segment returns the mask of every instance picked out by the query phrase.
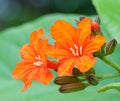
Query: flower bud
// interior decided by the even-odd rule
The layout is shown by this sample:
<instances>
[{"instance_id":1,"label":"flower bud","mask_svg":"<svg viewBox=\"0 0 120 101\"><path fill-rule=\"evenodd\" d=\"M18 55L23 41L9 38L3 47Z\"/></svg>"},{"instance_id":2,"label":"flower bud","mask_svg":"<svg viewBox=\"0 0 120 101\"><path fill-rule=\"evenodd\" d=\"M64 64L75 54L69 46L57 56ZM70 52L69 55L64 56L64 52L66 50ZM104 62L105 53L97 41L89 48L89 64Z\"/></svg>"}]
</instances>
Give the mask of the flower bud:
<instances>
[{"instance_id":1,"label":"flower bud","mask_svg":"<svg viewBox=\"0 0 120 101\"><path fill-rule=\"evenodd\" d=\"M60 85L72 83L79 82L80 80L75 76L59 76L61 77L56 77L54 81L55 84Z\"/></svg>"},{"instance_id":2,"label":"flower bud","mask_svg":"<svg viewBox=\"0 0 120 101\"><path fill-rule=\"evenodd\" d=\"M95 74L95 71L92 67L90 70L85 73L87 74Z\"/></svg>"},{"instance_id":3,"label":"flower bud","mask_svg":"<svg viewBox=\"0 0 120 101\"><path fill-rule=\"evenodd\" d=\"M93 36L98 35L102 35L103 37L103 33L101 31L93 30L92 29L92 34L91 35Z\"/></svg>"},{"instance_id":4,"label":"flower bud","mask_svg":"<svg viewBox=\"0 0 120 101\"><path fill-rule=\"evenodd\" d=\"M101 21L99 17L100 16L96 16L95 20L94 21L98 23L99 25Z\"/></svg>"},{"instance_id":5,"label":"flower bud","mask_svg":"<svg viewBox=\"0 0 120 101\"><path fill-rule=\"evenodd\" d=\"M61 86L59 89L60 92L63 93L69 93L77 91L80 91L84 89L88 86L88 84L80 83L82 82L78 82L76 83L66 84Z\"/></svg>"},{"instance_id":6,"label":"flower bud","mask_svg":"<svg viewBox=\"0 0 120 101\"><path fill-rule=\"evenodd\" d=\"M98 23L94 21L93 23L92 21L91 27L92 31L100 31L100 27Z\"/></svg>"},{"instance_id":7,"label":"flower bud","mask_svg":"<svg viewBox=\"0 0 120 101\"><path fill-rule=\"evenodd\" d=\"M78 68L73 68L73 72L72 70L73 74L71 75L78 76L82 76L84 74L77 69Z\"/></svg>"},{"instance_id":8,"label":"flower bud","mask_svg":"<svg viewBox=\"0 0 120 101\"><path fill-rule=\"evenodd\" d=\"M84 16L80 16L78 20L76 18L75 20L78 25L79 23L79 22L85 18Z\"/></svg>"},{"instance_id":9,"label":"flower bud","mask_svg":"<svg viewBox=\"0 0 120 101\"><path fill-rule=\"evenodd\" d=\"M79 19L79 21L83 20L85 17L84 16L80 16Z\"/></svg>"},{"instance_id":10,"label":"flower bud","mask_svg":"<svg viewBox=\"0 0 120 101\"><path fill-rule=\"evenodd\" d=\"M106 49L106 55L112 54L114 51L117 44L117 43L116 39L113 39L107 44Z\"/></svg>"},{"instance_id":11,"label":"flower bud","mask_svg":"<svg viewBox=\"0 0 120 101\"><path fill-rule=\"evenodd\" d=\"M90 84L95 86L99 83L97 79L94 75L90 74L87 74L86 78L89 83Z\"/></svg>"}]
</instances>

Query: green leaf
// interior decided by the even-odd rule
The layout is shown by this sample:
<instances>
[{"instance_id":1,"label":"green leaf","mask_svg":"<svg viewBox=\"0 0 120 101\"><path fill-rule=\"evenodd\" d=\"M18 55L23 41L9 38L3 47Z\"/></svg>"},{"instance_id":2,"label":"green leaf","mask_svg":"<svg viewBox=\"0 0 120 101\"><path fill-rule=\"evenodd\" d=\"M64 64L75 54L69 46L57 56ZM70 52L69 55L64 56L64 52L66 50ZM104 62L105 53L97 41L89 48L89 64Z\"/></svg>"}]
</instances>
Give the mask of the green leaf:
<instances>
[{"instance_id":1,"label":"green leaf","mask_svg":"<svg viewBox=\"0 0 120 101\"><path fill-rule=\"evenodd\" d=\"M98 93L96 92L96 88L94 87L89 87L86 89L82 91L76 92L74 93L62 94L56 90L59 88L55 85L54 84L45 86L35 82L33 84L26 92L22 93L21 90L22 86L23 86L22 82L17 81L9 79L0 79L0 82L2 86L0 86L0 100L3 101L75 101L73 100L78 101L105 101L103 100L108 101L119 101L119 98L120 94L116 92L112 91L107 92L103 93Z\"/></svg>"},{"instance_id":2,"label":"green leaf","mask_svg":"<svg viewBox=\"0 0 120 101\"><path fill-rule=\"evenodd\" d=\"M114 89L120 92L120 82L118 83L112 83L104 86L98 89L98 92L104 92L110 89Z\"/></svg>"},{"instance_id":3,"label":"green leaf","mask_svg":"<svg viewBox=\"0 0 120 101\"><path fill-rule=\"evenodd\" d=\"M68 21L75 26L75 21L73 20L77 18L81 15L63 14L50 14L52 15L47 15L40 18L32 22L27 23L20 26L7 29L1 32L0 37L0 86L0 101L62 101L74 101L72 100L81 101L104 101L105 98L106 100L107 101L118 101L119 99L119 93L114 93L113 91L107 92L103 93L105 94L99 94L98 95L97 90L99 87L108 83L115 82L119 81L120 78L119 77L117 78L111 79L107 81L102 81L98 86L94 87L89 87L82 91L68 94L62 94L58 92L58 86L51 83L50 85L45 86L37 82L33 82L32 86L25 92L21 94L21 90L23 86L23 84L21 81L17 81L12 78L11 75L13 69L15 68L16 64L20 59L19 50L22 46L23 45L29 42L29 37L30 33L40 27L43 28L44 28L46 37L50 30L50 26L58 19L63 19ZM110 73L115 73L116 71L106 64L100 60L98 58L98 62L95 65L95 69L97 72L97 74L100 74L105 73L103 74ZM120 50L120 45L118 45L114 53L110 56L108 57L110 58L114 61L120 64L119 59L120 61L120 55L118 55ZM108 34L104 35L107 36L109 38L111 38L112 37ZM54 41L51 39L48 41L51 43ZM106 30L103 26L104 30L105 32ZM102 63L102 67L101 65Z\"/></svg>"},{"instance_id":4,"label":"green leaf","mask_svg":"<svg viewBox=\"0 0 120 101\"><path fill-rule=\"evenodd\" d=\"M120 0L92 0L95 7L96 8L99 15L103 23L105 28L109 34L111 36L116 39L117 39L118 43L120 43L120 9L119 11L120 4Z\"/></svg>"}]
</instances>

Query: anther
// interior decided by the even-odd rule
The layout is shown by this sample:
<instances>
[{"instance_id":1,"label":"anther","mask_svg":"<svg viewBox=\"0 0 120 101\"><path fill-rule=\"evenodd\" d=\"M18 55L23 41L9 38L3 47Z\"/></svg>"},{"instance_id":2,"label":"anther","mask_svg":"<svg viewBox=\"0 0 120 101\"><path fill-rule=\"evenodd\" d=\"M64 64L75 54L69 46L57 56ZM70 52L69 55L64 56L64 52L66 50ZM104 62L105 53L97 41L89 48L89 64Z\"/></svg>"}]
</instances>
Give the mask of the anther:
<instances>
[{"instance_id":1,"label":"anther","mask_svg":"<svg viewBox=\"0 0 120 101\"><path fill-rule=\"evenodd\" d=\"M37 55L35 58L38 60L40 60L40 55Z\"/></svg>"},{"instance_id":2,"label":"anther","mask_svg":"<svg viewBox=\"0 0 120 101\"><path fill-rule=\"evenodd\" d=\"M79 50L77 49L79 49L77 45L75 43L74 46L75 50L72 48L70 48L70 50L74 56L79 56Z\"/></svg>"},{"instance_id":3,"label":"anther","mask_svg":"<svg viewBox=\"0 0 120 101\"><path fill-rule=\"evenodd\" d=\"M77 50L78 48L78 47L75 43L74 46Z\"/></svg>"},{"instance_id":4,"label":"anther","mask_svg":"<svg viewBox=\"0 0 120 101\"><path fill-rule=\"evenodd\" d=\"M38 61L33 63L35 66L41 66L42 62Z\"/></svg>"},{"instance_id":5,"label":"anther","mask_svg":"<svg viewBox=\"0 0 120 101\"><path fill-rule=\"evenodd\" d=\"M75 57L76 54L73 48L70 48L70 50Z\"/></svg>"},{"instance_id":6,"label":"anther","mask_svg":"<svg viewBox=\"0 0 120 101\"><path fill-rule=\"evenodd\" d=\"M82 55L82 51L83 47L81 45L80 47L80 55Z\"/></svg>"}]
</instances>

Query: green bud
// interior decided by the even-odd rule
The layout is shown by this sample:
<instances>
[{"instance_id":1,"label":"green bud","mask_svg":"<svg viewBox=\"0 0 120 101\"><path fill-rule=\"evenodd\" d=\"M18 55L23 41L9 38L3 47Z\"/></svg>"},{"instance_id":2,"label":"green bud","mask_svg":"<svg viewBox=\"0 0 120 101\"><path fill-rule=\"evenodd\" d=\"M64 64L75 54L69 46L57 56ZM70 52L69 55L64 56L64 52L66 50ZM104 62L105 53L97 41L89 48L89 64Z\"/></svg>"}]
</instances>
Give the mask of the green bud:
<instances>
[{"instance_id":1,"label":"green bud","mask_svg":"<svg viewBox=\"0 0 120 101\"><path fill-rule=\"evenodd\" d=\"M83 20L85 17L84 16L80 16L79 19L79 21Z\"/></svg>"},{"instance_id":2,"label":"green bud","mask_svg":"<svg viewBox=\"0 0 120 101\"><path fill-rule=\"evenodd\" d=\"M106 44L107 43L103 44L103 45L100 51L103 56L106 54L105 50Z\"/></svg>"},{"instance_id":3,"label":"green bud","mask_svg":"<svg viewBox=\"0 0 120 101\"><path fill-rule=\"evenodd\" d=\"M102 35L104 34L100 31L93 31L92 29L92 33L91 36L100 35L104 36Z\"/></svg>"},{"instance_id":4,"label":"green bud","mask_svg":"<svg viewBox=\"0 0 120 101\"><path fill-rule=\"evenodd\" d=\"M95 20L94 21L98 23L99 25L101 21L99 17L100 16L96 16Z\"/></svg>"},{"instance_id":5,"label":"green bud","mask_svg":"<svg viewBox=\"0 0 120 101\"><path fill-rule=\"evenodd\" d=\"M88 86L88 84L80 83L82 82L78 82L76 83L66 84L61 86L59 89L60 92L63 93L69 93L77 91L80 91L84 89Z\"/></svg>"},{"instance_id":6,"label":"green bud","mask_svg":"<svg viewBox=\"0 0 120 101\"><path fill-rule=\"evenodd\" d=\"M75 20L77 24L78 25L81 20L85 18L84 16L80 16L78 20L76 18Z\"/></svg>"},{"instance_id":7,"label":"green bud","mask_svg":"<svg viewBox=\"0 0 120 101\"><path fill-rule=\"evenodd\" d=\"M72 83L79 82L80 80L75 76L59 76L61 77L56 77L54 81L55 84L60 85Z\"/></svg>"},{"instance_id":8,"label":"green bud","mask_svg":"<svg viewBox=\"0 0 120 101\"><path fill-rule=\"evenodd\" d=\"M97 79L94 75L90 74L88 74L87 73L86 78L89 83L90 84L95 86L99 83Z\"/></svg>"},{"instance_id":9,"label":"green bud","mask_svg":"<svg viewBox=\"0 0 120 101\"><path fill-rule=\"evenodd\" d=\"M87 74L95 74L95 72L94 68L91 68L90 70L85 73Z\"/></svg>"},{"instance_id":10,"label":"green bud","mask_svg":"<svg viewBox=\"0 0 120 101\"><path fill-rule=\"evenodd\" d=\"M73 70L72 71L74 76L82 76L84 74L77 69L78 68L73 68Z\"/></svg>"},{"instance_id":11,"label":"green bud","mask_svg":"<svg viewBox=\"0 0 120 101\"><path fill-rule=\"evenodd\" d=\"M109 55L113 53L117 44L117 43L116 39L113 39L107 44L106 49L106 55Z\"/></svg>"}]
</instances>

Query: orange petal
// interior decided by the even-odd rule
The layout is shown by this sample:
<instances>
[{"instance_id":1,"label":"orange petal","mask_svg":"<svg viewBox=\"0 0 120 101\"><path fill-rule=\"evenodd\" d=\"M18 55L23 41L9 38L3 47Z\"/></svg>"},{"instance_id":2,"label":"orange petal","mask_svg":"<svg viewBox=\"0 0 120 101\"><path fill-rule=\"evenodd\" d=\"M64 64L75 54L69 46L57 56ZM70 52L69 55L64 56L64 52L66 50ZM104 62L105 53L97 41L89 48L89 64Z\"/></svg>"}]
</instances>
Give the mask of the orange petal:
<instances>
[{"instance_id":1,"label":"orange petal","mask_svg":"<svg viewBox=\"0 0 120 101\"><path fill-rule=\"evenodd\" d=\"M22 92L26 91L31 85L32 83L32 81L28 82L25 82L24 85L24 89L23 87Z\"/></svg>"},{"instance_id":2,"label":"orange petal","mask_svg":"<svg viewBox=\"0 0 120 101\"><path fill-rule=\"evenodd\" d=\"M90 18L85 18L81 21L80 22L78 25L78 28L76 34L76 39L78 36L78 43L81 47L83 44L87 39L90 35L91 33L91 24L92 22Z\"/></svg>"},{"instance_id":3,"label":"orange petal","mask_svg":"<svg viewBox=\"0 0 120 101\"><path fill-rule=\"evenodd\" d=\"M45 50L41 52L43 53L47 53L46 52L51 50L53 47L52 45L48 44L48 38L46 38L42 40L38 40L38 41L35 45L35 47L38 47L34 49L38 50L38 54L41 50Z\"/></svg>"},{"instance_id":4,"label":"orange petal","mask_svg":"<svg viewBox=\"0 0 120 101\"><path fill-rule=\"evenodd\" d=\"M22 92L26 91L31 85L32 84L32 80L25 80L25 77L23 81L24 83L24 88L23 86ZM27 79L28 79L28 78L27 77Z\"/></svg>"},{"instance_id":5,"label":"orange petal","mask_svg":"<svg viewBox=\"0 0 120 101\"><path fill-rule=\"evenodd\" d=\"M65 59L61 60L60 67L59 65L58 72L59 76L70 75L72 74L72 69L74 68L74 64L75 60L74 58L69 58L71 59Z\"/></svg>"},{"instance_id":6,"label":"orange petal","mask_svg":"<svg viewBox=\"0 0 120 101\"><path fill-rule=\"evenodd\" d=\"M22 61L18 63L17 64L17 65L15 69L14 69L12 73L12 77L16 79L21 79L25 77L25 76L30 74L31 72L35 70L35 68L36 68L33 64Z\"/></svg>"},{"instance_id":7,"label":"orange petal","mask_svg":"<svg viewBox=\"0 0 120 101\"><path fill-rule=\"evenodd\" d=\"M30 72L25 75L24 76L22 79L22 80L24 83L24 88L22 89L22 93L23 92L28 89L32 82L32 79L33 81L35 77L37 74L37 70L38 72L39 68L35 68L37 69L34 69Z\"/></svg>"},{"instance_id":8,"label":"orange petal","mask_svg":"<svg viewBox=\"0 0 120 101\"><path fill-rule=\"evenodd\" d=\"M12 73L12 77L16 79L21 79L23 74L23 62L19 62L18 64L17 62L17 65L15 69L14 69Z\"/></svg>"},{"instance_id":9,"label":"orange petal","mask_svg":"<svg viewBox=\"0 0 120 101\"><path fill-rule=\"evenodd\" d=\"M30 42L32 43L36 40L41 38L42 37L44 33L43 29L39 28L38 30L31 33L30 38Z\"/></svg>"},{"instance_id":10,"label":"orange petal","mask_svg":"<svg viewBox=\"0 0 120 101\"><path fill-rule=\"evenodd\" d=\"M35 55L35 51L32 45L31 44L27 44L23 46L20 50L20 54L22 59L31 60L33 60L36 54Z\"/></svg>"},{"instance_id":11,"label":"orange petal","mask_svg":"<svg viewBox=\"0 0 120 101\"><path fill-rule=\"evenodd\" d=\"M83 56L81 57L79 58L81 59L77 59L75 63L75 64L80 71L81 72L86 72L91 69L94 65L96 61L96 59L95 59L91 56Z\"/></svg>"},{"instance_id":12,"label":"orange petal","mask_svg":"<svg viewBox=\"0 0 120 101\"><path fill-rule=\"evenodd\" d=\"M44 84L48 84L52 79L53 78L53 74L46 68L45 67L41 67L37 73L34 79L39 82Z\"/></svg>"},{"instance_id":13,"label":"orange petal","mask_svg":"<svg viewBox=\"0 0 120 101\"><path fill-rule=\"evenodd\" d=\"M58 44L60 43L58 42L63 43L63 46L67 46L65 47L68 48L75 43L73 42L72 37L75 33L75 28L67 22L63 20L57 20L53 25L51 28L52 37L57 41L58 41L57 45Z\"/></svg>"},{"instance_id":14,"label":"orange petal","mask_svg":"<svg viewBox=\"0 0 120 101\"><path fill-rule=\"evenodd\" d=\"M57 70L59 65L57 62L53 61L47 60L47 67L51 68L52 69Z\"/></svg>"},{"instance_id":15,"label":"orange petal","mask_svg":"<svg viewBox=\"0 0 120 101\"><path fill-rule=\"evenodd\" d=\"M91 37L91 39L90 39L85 43L85 47L83 51L85 53L92 53L97 51L100 50L100 49L105 42L106 42L106 38L102 36L98 35Z\"/></svg>"},{"instance_id":16,"label":"orange petal","mask_svg":"<svg viewBox=\"0 0 120 101\"><path fill-rule=\"evenodd\" d=\"M61 58L70 57L71 55L72 54L68 51L60 49L52 49L49 53L49 55L55 58L59 58L57 59Z\"/></svg>"}]
</instances>

